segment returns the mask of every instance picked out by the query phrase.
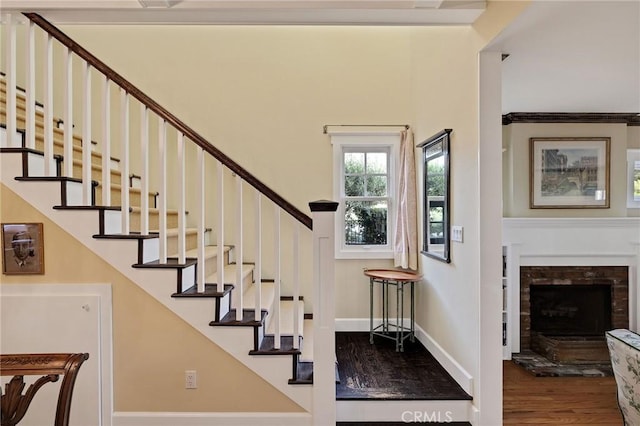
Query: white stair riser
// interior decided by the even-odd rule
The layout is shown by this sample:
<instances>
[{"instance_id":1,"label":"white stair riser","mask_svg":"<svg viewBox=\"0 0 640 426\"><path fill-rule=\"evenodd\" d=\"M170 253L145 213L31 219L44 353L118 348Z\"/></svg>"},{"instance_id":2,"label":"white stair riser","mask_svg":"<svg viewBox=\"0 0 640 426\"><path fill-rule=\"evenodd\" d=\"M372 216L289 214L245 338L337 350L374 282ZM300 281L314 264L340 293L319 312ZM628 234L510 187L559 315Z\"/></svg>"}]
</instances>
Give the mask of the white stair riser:
<instances>
[{"instance_id":1,"label":"white stair riser","mask_svg":"<svg viewBox=\"0 0 640 426\"><path fill-rule=\"evenodd\" d=\"M66 195L67 199L66 202L68 206L83 205L83 193L82 191L83 187L82 183L76 182L66 181L62 183L65 185Z\"/></svg>"},{"instance_id":2,"label":"white stair riser","mask_svg":"<svg viewBox=\"0 0 640 426\"><path fill-rule=\"evenodd\" d=\"M196 265L192 265L188 267L183 269L182 270L182 281L180 291L183 292L193 287L196 283Z\"/></svg>"},{"instance_id":3,"label":"white stair riser","mask_svg":"<svg viewBox=\"0 0 640 426\"><path fill-rule=\"evenodd\" d=\"M230 310L231 300L231 295L232 294L228 293L220 299L220 310L219 319L224 317Z\"/></svg>"},{"instance_id":4,"label":"white stair riser","mask_svg":"<svg viewBox=\"0 0 640 426\"><path fill-rule=\"evenodd\" d=\"M0 128L0 147L4 148L11 147L22 147L23 134L19 132L15 133L13 138L10 142L7 136L7 130L4 128Z\"/></svg>"}]
</instances>

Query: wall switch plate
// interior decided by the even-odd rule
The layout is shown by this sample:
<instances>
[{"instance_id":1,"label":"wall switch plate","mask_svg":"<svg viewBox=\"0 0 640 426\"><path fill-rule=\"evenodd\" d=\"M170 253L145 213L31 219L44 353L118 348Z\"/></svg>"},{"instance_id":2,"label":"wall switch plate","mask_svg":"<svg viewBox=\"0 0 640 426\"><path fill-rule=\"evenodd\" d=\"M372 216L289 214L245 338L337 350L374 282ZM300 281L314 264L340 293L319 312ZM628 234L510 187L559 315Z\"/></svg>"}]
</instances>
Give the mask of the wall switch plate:
<instances>
[{"instance_id":1,"label":"wall switch plate","mask_svg":"<svg viewBox=\"0 0 640 426\"><path fill-rule=\"evenodd\" d=\"M451 229L451 240L457 242L463 242L463 227L461 226L452 226Z\"/></svg>"},{"instance_id":2,"label":"wall switch plate","mask_svg":"<svg viewBox=\"0 0 640 426\"><path fill-rule=\"evenodd\" d=\"M197 375L195 370L186 370L185 373L185 389L196 389L197 387Z\"/></svg>"}]
</instances>

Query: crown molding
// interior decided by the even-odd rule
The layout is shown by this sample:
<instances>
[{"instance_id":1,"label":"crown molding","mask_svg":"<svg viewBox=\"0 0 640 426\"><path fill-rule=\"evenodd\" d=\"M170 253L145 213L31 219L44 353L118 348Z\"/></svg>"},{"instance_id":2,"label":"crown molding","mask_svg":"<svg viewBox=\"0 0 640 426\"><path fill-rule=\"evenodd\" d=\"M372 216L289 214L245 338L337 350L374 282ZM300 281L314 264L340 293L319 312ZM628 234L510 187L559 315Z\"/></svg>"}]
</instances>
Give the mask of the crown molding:
<instances>
[{"instance_id":1,"label":"crown molding","mask_svg":"<svg viewBox=\"0 0 640 426\"><path fill-rule=\"evenodd\" d=\"M636 113L570 113L548 112L516 112L506 114L502 116L502 125L508 125L514 123L610 123L625 124L629 126L640 126L640 114Z\"/></svg>"}]
</instances>

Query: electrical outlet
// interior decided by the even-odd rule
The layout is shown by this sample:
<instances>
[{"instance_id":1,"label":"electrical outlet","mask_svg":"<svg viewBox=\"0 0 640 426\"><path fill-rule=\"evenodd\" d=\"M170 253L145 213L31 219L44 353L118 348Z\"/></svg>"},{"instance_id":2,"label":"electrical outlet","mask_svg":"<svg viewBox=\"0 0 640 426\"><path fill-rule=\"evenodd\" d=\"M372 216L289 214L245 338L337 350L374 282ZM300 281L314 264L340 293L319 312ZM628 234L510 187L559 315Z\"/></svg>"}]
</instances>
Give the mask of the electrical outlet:
<instances>
[{"instance_id":1,"label":"electrical outlet","mask_svg":"<svg viewBox=\"0 0 640 426\"><path fill-rule=\"evenodd\" d=\"M451 240L457 242L463 242L463 227L461 226L452 226L451 229Z\"/></svg>"},{"instance_id":2,"label":"electrical outlet","mask_svg":"<svg viewBox=\"0 0 640 426\"><path fill-rule=\"evenodd\" d=\"M185 373L185 388L188 389L196 389L197 387L197 375L195 370L186 370Z\"/></svg>"}]
</instances>

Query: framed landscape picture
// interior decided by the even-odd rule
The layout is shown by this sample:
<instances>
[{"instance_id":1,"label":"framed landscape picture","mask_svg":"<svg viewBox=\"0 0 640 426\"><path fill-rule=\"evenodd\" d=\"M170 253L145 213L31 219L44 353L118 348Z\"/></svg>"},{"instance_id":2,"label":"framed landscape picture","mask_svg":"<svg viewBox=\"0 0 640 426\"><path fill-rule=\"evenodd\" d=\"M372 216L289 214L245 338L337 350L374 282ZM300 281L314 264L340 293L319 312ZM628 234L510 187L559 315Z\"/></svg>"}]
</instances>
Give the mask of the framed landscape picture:
<instances>
[{"instance_id":1,"label":"framed landscape picture","mask_svg":"<svg viewBox=\"0 0 640 426\"><path fill-rule=\"evenodd\" d=\"M44 274L44 258L43 227L43 223L4 223L2 227L3 267L3 274L9 275L26 274Z\"/></svg>"},{"instance_id":2,"label":"framed landscape picture","mask_svg":"<svg viewBox=\"0 0 640 426\"><path fill-rule=\"evenodd\" d=\"M584 137L582 138L530 138L530 208L534 209L543 208L560 208L564 209L579 208L609 208L609 189L610 137Z\"/></svg>"}]
</instances>

